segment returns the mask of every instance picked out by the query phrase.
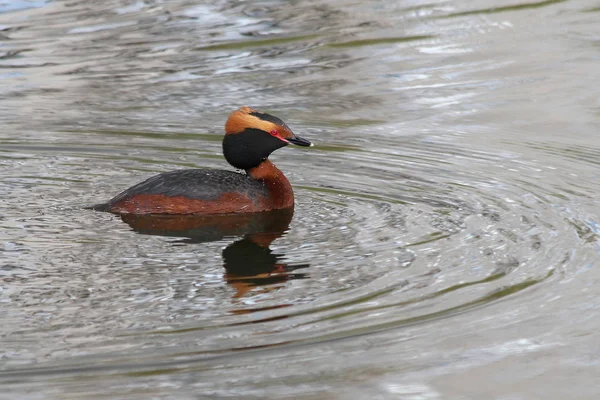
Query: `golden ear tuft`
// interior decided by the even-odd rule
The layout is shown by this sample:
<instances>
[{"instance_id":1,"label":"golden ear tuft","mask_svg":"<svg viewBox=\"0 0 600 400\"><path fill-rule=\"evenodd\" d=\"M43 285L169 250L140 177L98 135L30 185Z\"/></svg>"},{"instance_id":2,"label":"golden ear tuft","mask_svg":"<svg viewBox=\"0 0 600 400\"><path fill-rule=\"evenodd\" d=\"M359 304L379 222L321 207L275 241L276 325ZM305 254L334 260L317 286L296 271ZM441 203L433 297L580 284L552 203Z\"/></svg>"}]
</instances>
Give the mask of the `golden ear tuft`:
<instances>
[{"instance_id":1,"label":"golden ear tuft","mask_svg":"<svg viewBox=\"0 0 600 400\"><path fill-rule=\"evenodd\" d=\"M249 114L257 111L253 109L252 108L247 106L242 106L244 107L240 107L239 110L239 111Z\"/></svg>"},{"instance_id":2,"label":"golden ear tuft","mask_svg":"<svg viewBox=\"0 0 600 400\"><path fill-rule=\"evenodd\" d=\"M242 132L246 126L244 119L247 115L241 108L232 112L226 122L225 126L225 130L226 134L233 134Z\"/></svg>"},{"instance_id":3,"label":"golden ear tuft","mask_svg":"<svg viewBox=\"0 0 600 400\"><path fill-rule=\"evenodd\" d=\"M249 107L245 106L232 112L227 121L225 127L226 134L234 134L243 132L246 128L259 129L266 132L274 130L286 130L272 122L259 118L254 114L259 112Z\"/></svg>"}]
</instances>

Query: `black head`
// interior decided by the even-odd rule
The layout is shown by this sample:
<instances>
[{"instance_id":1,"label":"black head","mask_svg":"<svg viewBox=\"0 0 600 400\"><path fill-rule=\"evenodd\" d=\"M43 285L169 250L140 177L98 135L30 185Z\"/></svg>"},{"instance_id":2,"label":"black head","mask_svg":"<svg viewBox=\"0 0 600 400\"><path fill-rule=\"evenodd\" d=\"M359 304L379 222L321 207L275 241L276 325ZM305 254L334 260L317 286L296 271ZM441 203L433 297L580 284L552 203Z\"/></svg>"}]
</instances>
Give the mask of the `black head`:
<instances>
[{"instance_id":1,"label":"black head","mask_svg":"<svg viewBox=\"0 0 600 400\"><path fill-rule=\"evenodd\" d=\"M223 152L227 161L236 168L247 170L255 167L265 160L274 151L291 143L302 146L313 146L310 142L295 135L287 125L280 119L268 114L256 111L248 107L243 107L231 113L225 126L226 134L223 140Z\"/></svg>"}]
</instances>

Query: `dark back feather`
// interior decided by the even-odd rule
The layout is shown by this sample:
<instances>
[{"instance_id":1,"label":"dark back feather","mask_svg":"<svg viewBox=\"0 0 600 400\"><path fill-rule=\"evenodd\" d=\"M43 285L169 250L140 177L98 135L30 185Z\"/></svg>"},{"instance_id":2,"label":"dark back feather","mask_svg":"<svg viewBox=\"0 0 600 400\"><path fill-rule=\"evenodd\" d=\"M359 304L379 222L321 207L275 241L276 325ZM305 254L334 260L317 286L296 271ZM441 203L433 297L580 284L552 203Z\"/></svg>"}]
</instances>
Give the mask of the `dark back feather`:
<instances>
[{"instance_id":1,"label":"dark back feather","mask_svg":"<svg viewBox=\"0 0 600 400\"><path fill-rule=\"evenodd\" d=\"M244 194L255 201L260 197L267 195L267 189L262 183L251 178L245 174L230 171L211 169L191 169L166 172L152 177L130 188L116 196L108 202L109 206L127 198L142 194L161 195L172 197L182 196L188 198L203 200L215 200L225 193L232 192Z\"/></svg>"}]
</instances>

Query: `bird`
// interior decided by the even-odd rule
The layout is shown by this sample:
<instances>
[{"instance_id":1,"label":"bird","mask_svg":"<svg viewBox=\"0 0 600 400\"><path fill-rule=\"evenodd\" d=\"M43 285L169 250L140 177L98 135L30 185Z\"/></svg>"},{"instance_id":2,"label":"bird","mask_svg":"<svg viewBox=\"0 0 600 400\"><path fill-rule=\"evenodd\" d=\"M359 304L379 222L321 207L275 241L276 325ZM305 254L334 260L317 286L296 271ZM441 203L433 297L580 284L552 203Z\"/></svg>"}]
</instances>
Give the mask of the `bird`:
<instances>
[{"instance_id":1,"label":"bird","mask_svg":"<svg viewBox=\"0 0 600 400\"><path fill-rule=\"evenodd\" d=\"M291 144L309 147L314 146L311 142L294 134L287 124L275 116L244 106L230 113L225 125L225 135L222 142L223 154L227 162L235 168L245 172L206 168L176 170L156 175L123 191L105 203L94 205L91 209L122 215L126 214L143 215L157 214L178 215L210 215L260 212L294 208L294 196L292 186L283 173L268 158L273 151Z\"/></svg>"}]
</instances>

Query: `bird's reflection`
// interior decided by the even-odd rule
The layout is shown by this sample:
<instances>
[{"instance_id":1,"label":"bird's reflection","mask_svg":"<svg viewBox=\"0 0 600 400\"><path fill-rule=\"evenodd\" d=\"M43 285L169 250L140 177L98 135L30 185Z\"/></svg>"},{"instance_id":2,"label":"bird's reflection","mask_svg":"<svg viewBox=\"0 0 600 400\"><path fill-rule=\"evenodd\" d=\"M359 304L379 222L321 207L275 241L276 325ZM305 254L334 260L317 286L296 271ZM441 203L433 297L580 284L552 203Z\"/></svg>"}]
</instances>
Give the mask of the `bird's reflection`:
<instances>
[{"instance_id":1,"label":"bird's reflection","mask_svg":"<svg viewBox=\"0 0 600 400\"><path fill-rule=\"evenodd\" d=\"M305 278L307 274L295 270L307 268L309 264L291 265L286 263L282 254L273 253L269 247L274 240L282 236L288 228L293 216L293 208L268 212L209 216L179 215L175 216L165 215L137 215L127 214L121 215L121 219L137 232L143 234L177 237L181 237L183 243L201 243L219 240L230 237L243 237L227 246L222 253L225 271L224 278L236 291L235 297L243 296L256 287L264 286L267 290L275 284L282 283L288 280Z\"/></svg>"}]
</instances>

